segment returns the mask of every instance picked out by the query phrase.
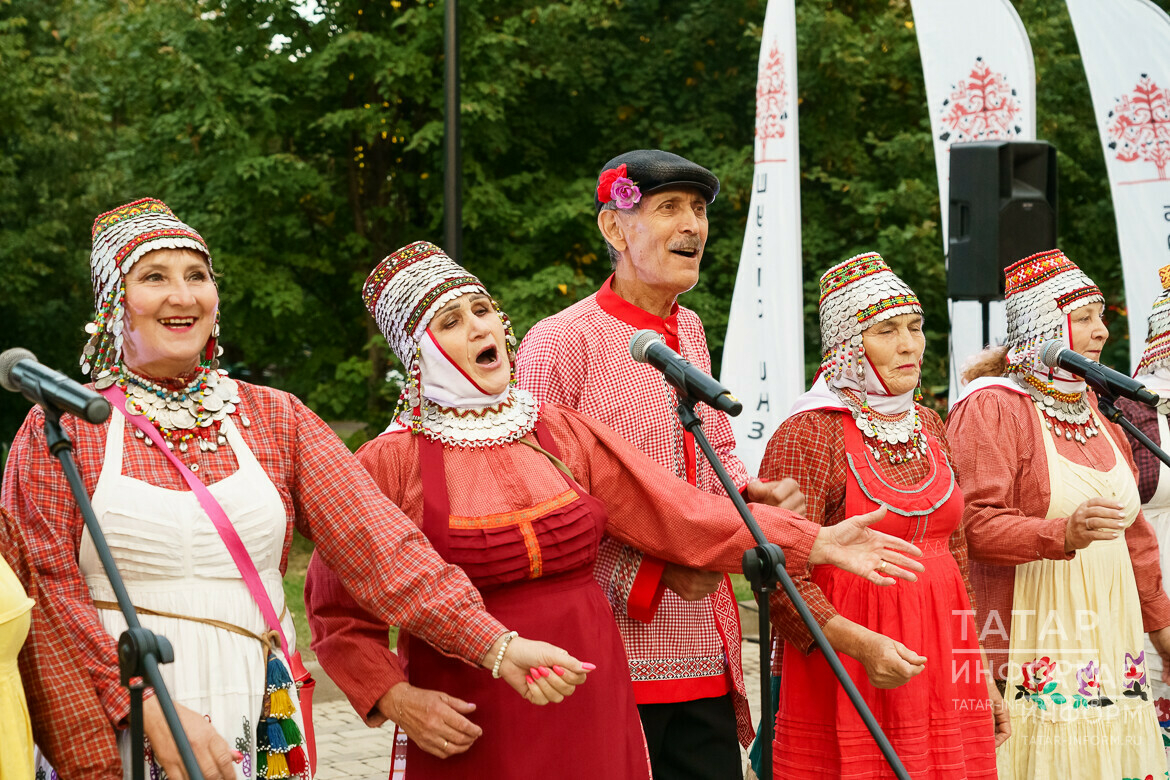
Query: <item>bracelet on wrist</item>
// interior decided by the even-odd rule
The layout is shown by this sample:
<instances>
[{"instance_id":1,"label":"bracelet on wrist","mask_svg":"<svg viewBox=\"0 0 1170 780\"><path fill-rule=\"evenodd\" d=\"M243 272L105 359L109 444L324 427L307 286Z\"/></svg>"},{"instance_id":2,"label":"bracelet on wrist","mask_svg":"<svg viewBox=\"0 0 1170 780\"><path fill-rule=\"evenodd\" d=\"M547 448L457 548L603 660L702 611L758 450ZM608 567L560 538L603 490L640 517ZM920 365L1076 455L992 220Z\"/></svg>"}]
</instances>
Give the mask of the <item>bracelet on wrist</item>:
<instances>
[{"instance_id":1,"label":"bracelet on wrist","mask_svg":"<svg viewBox=\"0 0 1170 780\"><path fill-rule=\"evenodd\" d=\"M498 652L492 668L492 677L496 679L500 678L500 669L508 646L512 640L518 637L518 631L511 631L504 635L502 644Z\"/></svg>"}]
</instances>

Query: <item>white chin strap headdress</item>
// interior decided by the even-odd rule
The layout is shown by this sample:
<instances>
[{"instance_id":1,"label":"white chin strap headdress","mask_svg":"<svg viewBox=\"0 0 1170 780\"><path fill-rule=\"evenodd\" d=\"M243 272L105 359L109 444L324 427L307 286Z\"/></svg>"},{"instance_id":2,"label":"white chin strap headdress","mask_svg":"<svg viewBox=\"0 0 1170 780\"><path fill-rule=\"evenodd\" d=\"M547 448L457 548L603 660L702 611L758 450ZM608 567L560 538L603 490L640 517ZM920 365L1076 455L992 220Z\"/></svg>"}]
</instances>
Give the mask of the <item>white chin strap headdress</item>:
<instances>
[{"instance_id":1,"label":"white chin strap headdress","mask_svg":"<svg viewBox=\"0 0 1170 780\"><path fill-rule=\"evenodd\" d=\"M1007 342L1009 347L1006 357L1009 374L1031 375L1046 383L1051 383L1063 392L1081 392L1085 387L1083 379L1061 369L1050 369L1041 360L1037 349L1044 341L1060 339L1066 348L1071 349L1069 317L1073 311L1089 304L1105 302L1097 285L1057 248L1022 259L1005 269L1006 287Z\"/></svg>"},{"instance_id":2,"label":"white chin strap headdress","mask_svg":"<svg viewBox=\"0 0 1170 780\"><path fill-rule=\"evenodd\" d=\"M92 231L91 275L94 290L96 317L84 328L89 337L80 360L82 373L89 374L96 379L121 362L125 288L124 279L134 264L149 252L161 249L190 249L204 256L211 271L211 256L204 240L195 230L178 219L166 204L157 199L145 198L122 206L96 217ZM219 363L216 359L222 351L217 344L219 329L217 310L212 333L204 352L203 363L213 368Z\"/></svg>"},{"instance_id":3,"label":"white chin strap headdress","mask_svg":"<svg viewBox=\"0 0 1170 780\"><path fill-rule=\"evenodd\" d=\"M871 252L855 256L830 268L820 279L820 314L822 349L821 373L830 387L846 388L859 392L873 409L884 414L894 414L908 409L913 405L915 390L897 396L891 395L865 355L862 333L881 321L903 314L923 314L923 309L915 293L893 272L879 254Z\"/></svg>"},{"instance_id":4,"label":"white chin strap headdress","mask_svg":"<svg viewBox=\"0 0 1170 780\"><path fill-rule=\"evenodd\" d=\"M513 374L509 387L499 394L488 395L445 353L427 329L434 315L449 302L467 293L488 293L482 283L433 244L420 240L387 256L371 273L364 284L362 295L367 308L406 370L407 378L395 415L417 433L422 431L422 397L444 407L469 408L488 406L505 400L515 382L514 373L516 340L509 320L491 300L505 327L508 355L513 366ZM409 409L409 419L402 416Z\"/></svg>"}]
</instances>

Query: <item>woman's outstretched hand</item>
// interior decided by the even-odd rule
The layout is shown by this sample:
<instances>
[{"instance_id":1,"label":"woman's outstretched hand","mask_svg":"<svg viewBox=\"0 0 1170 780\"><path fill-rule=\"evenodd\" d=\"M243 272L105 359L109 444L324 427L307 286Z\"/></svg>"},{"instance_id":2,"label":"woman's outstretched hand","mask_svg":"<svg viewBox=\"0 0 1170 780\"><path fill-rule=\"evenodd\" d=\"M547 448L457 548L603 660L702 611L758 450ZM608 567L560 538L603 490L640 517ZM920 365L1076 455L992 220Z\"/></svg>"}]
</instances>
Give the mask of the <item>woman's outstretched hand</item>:
<instances>
[{"instance_id":1,"label":"woman's outstretched hand","mask_svg":"<svg viewBox=\"0 0 1170 780\"><path fill-rule=\"evenodd\" d=\"M821 529L810 553L809 560L811 564L827 563L860 576L878 585L893 585L896 578L912 581L917 579L916 572L925 571L924 565L907 556L920 557L922 553L917 547L903 539L872 530L868 527L885 517L887 509L883 506L871 512L851 517L835 525Z\"/></svg>"},{"instance_id":2,"label":"woman's outstretched hand","mask_svg":"<svg viewBox=\"0 0 1170 780\"><path fill-rule=\"evenodd\" d=\"M234 764L239 754L231 749L227 742L204 716L175 702L177 714L190 743L194 757L206 780L233 780L236 776ZM188 777L157 698L152 696L144 701L143 708L144 732L151 745L155 760L170 779L184 780Z\"/></svg>"},{"instance_id":3,"label":"woman's outstretched hand","mask_svg":"<svg viewBox=\"0 0 1170 780\"><path fill-rule=\"evenodd\" d=\"M577 686L585 682L589 671L596 668L591 664L581 662L564 650L547 643L517 637L508 644L500 670L500 676L515 690L531 703L541 705L560 702L572 694ZM501 636L481 661L481 665L488 669L493 667L503 639Z\"/></svg>"}]
</instances>

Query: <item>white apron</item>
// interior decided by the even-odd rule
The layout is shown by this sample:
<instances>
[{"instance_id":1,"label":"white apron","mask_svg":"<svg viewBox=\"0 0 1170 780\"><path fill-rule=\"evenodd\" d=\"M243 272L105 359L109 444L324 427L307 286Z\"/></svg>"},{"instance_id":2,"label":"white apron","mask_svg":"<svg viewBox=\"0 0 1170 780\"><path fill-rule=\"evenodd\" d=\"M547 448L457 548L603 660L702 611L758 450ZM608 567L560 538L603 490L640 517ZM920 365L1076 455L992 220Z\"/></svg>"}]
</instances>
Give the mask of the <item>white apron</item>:
<instances>
[{"instance_id":1,"label":"white apron","mask_svg":"<svg viewBox=\"0 0 1170 780\"><path fill-rule=\"evenodd\" d=\"M108 430L104 465L91 502L134 605L159 611L226 622L260 635L267 630L265 621L220 536L192 492L168 490L122 475L124 416L113 409ZM265 650L257 640L200 622L140 614L140 624L169 639L174 650L175 662L159 667L172 698L178 703L209 717L212 725L245 759L236 767L239 780L256 776L256 725L261 713L265 679ZM291 652L295 652L295 628L285 606L280 564L288 520L277 490L243 440L231 417L226 417L221 428L237 458L239 470L208 488L232 523L253 560L282 624ZM87 529L81 540L79 565L95 602L116 600ZM120 610L98 610L104 627L115 639L127 627ZM129 730L118 734L126 779L131 778ZM304 728L295 689L289 692L298 708L295 719L303 734ZM147 776L155 779L162 772L148 765ZM174 468L160 459L159 468Z\"/></svg>"},{"instance_id":2,"label":"white apron","mask_svg":"<svg viewBox=\"0 0 1170 780\"><path fill-rule=\"evenodd\" d=\"M1144 516L1154 529L1159 547L1163 588L1170 582L1170 468L1159 461L1159 471L1156 491L1147 504L1142 505ZM1164 746L1170 758L1170 688L1160 680L1162 668L1161 659L1146 636L1146 656L1153 688L1153 695ZM1170 432L1165 415L1157 414L1160 447L1170 446Z\"/></svg>"},{"instance_id":3,"label":"white apron","mask_svg":"<svg viewBox=\"0 0 1170 780\"><path fill-rule=\"evenodd\" d=\"M1012 735L996 752L1000 780L1124 780L1128 778L1165 778L1167 766L1155 715L1143 649L1144 636L1138 590L1124 533L1116 539L1094 541L1069 560L1039 560L1016 566L1010 641L1010 666L1005 697L1011 717ZM1069 517L1088 498L1109 497L1122 504L1126 528L1137 518L1140 500L1134 476L1109 432L1103 431L1115 454L1115 467L1104 472L1071 462L1058 454L1041 412L1037 410L1047 462L1051 497L1047 518ZM1104 427L1094 414L1097 428Z\"/></svg>"}]
</instances>

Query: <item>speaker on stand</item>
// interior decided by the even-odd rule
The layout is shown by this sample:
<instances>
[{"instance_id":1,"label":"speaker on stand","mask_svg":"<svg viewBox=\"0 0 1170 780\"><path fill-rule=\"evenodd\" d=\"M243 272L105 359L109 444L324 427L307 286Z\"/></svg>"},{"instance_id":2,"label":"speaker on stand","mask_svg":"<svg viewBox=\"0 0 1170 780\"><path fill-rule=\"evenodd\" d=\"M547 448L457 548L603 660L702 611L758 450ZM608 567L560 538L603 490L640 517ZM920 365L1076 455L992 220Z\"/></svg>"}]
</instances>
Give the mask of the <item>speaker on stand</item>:
<instances>
[{"instance_id":1,"label":"speaker on stand","mask_svg":"<svg viewBox=\"0 0 1170 780\"><path fill-rule=\"evenodd\" d=\"M948 297L953 300L978 300L982 307L982 345L990 343L989 305L991 301L1004 299L1004 268L1026 256L1057 247L1057 173L1056 150L1051 144L1041 141L986 141L954 144L950 149L950 172L947 273Z\"/></svg>"}]
</instances>

